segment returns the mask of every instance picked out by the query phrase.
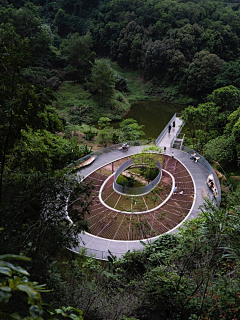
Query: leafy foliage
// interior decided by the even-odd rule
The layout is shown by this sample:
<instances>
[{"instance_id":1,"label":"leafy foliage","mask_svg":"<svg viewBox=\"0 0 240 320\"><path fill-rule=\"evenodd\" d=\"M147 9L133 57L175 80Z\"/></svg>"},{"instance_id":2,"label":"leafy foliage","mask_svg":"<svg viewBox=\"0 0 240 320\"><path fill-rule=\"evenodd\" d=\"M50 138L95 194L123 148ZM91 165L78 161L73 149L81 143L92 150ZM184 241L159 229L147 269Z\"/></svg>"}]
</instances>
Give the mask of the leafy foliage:
<instances>
[{"instance_id":1,"label":"leafy foliage","mask_svg":"<svg viewBox=\"0 0 240 320\"><path fill-rule=\"evenodd\" d=\"M139 125L136 120L129 118L124 120L120 123L120 127L123 135L123 140L127 140L125 141L132 140L136 140L144 136L144 132L142 130L144 126L145 125Z\"/></svg>"},{"instance_id":2,"label":"leafy foliage","mask_svg":"<svg viewBox=\"0 0 240 320\"><path fill-rule=\"evenodd\" d=\"M106 104L108 104L110 99L113 95L113 89L115 85L115 82L114 75L113 71L106 60L96 60L94 65L92 68L90 84L90 91L96 94L96 95L100 102L100 105L103 106Z\"/></svg>"},{"instance_id":3,"label":"leafy foliage","mask_svg":"<svg viewBox=\"0 0 240 320\"><path fill-rule=\"evenodd\" d=\"M226 161L231 162L236 158L235 151L235 140L234 136L230 135L232 136L218 136L217 138L213 139L206 144L205 147L204 156L209 160L214 160L218 162Z\"/></svg>"},{"instance_id":4,"label":"leafy foliage","mask_svg":"<svg viewBox=\"0 0 240 320\"><path fill-rule=\"evenodd\" d=\"M217 208L208 203L200 217L186 223L186 227L176 235L165 235L155 242L146 245L142 251L129 252L119 260L111 256L109 269L103 267L93 258L81 253L77 259L64 265L70 268L63 272L63 280L52 266L52 261L62 248L77 245L79 232L88 228L84 217L88 212L92 194L92 185L79 185L64 167L81 155L91 152L88 148L78 146L76 141L66 139L55 133L64 130L57 112L51 105L54 98L53 94L46 86L56 89L61 80L78 81L78 84L66 82L59 88L57 106L62 117L67 117L71 124L90 123L104 117L118 119L129 109L129 102L146 98L141 80L147 81L152 93L169 100L193 101L183 114L183 119L189 122L190 144L210 158L223 161L239 160L239 52L240 12L238 3L233 3L229 6L220 1L191 2L170 0L157 1L153 0L58 1L53 2L36 0L32 3L20 1L0 0L0 24L0 138L1 174L0 187L2 236L0 240L1 251L13 254L2 259L0 269L2 273L0 291L6 306L13 299L9 312L18 312L24 317L40 318L42 305L38 286L35 281L24 279L25 275L41 283L52 282L55 288L61 288L62 294L43 293L57 308L51 316L90 319L120 319L124 318L153 319L236 319L240 317L239 272L239 193L226 193L223 208ZM142 126L132 119L122 121L120 132L107 125L101 128L99 137L103 146L111 141L140 139L143 135ZM6 259L20 253L32 258L26 270ZM102 57L107 57L120 63L124 71L114 64L114 68ZM61 304L74 307L60 308ZM230 182L225 187L230 189Z\"/></svg>"},{"instance_id":5,"label":"leafy foliage","mask_svg":"<svg viewBox=\"0 0 240 320\"><path fill-rule=\"evenodd\" d=\"M56 318L51 316L60 314L66 317L76 320L83 320L82 316L82 311L71 307L64 307L55 310L49 305L43 305L41 297L41 293L50 291L45 288L45 285L40 285L36 282L32 282L28 280L29 273L23 268L5 260L15 260L28 261L31 259L20 255L6 254L0 256L0 273L5 276L1 276L0 289L0 305L1 309L0 314L5 319L14 319L21 320L39 319L37 320L49 319L56 320ZM14 272L17 276L12 277ZM69 314L69 311L73 313ZM27 299L23 298L27 297Z\"/></svg>"},{"instance_id":6,"label":"leafy foliage","mask_svg":"<svg viewBox=\"0 0 240 320\"><path fill-rule=\"evenodd\" d=\"M91 69L94 62L95 54L91 49L92 45L92 40L90 35L88 34L84 36L80 37L78 33L73 33L75 34L70 35L69 39L64 40L62 44L62 53L66 58L68 62L68 65L66 69L68 79L69 78L75 80L79 82L83 82L86 78L86 77L90 75Z\"/></svg>"}]
</instances>

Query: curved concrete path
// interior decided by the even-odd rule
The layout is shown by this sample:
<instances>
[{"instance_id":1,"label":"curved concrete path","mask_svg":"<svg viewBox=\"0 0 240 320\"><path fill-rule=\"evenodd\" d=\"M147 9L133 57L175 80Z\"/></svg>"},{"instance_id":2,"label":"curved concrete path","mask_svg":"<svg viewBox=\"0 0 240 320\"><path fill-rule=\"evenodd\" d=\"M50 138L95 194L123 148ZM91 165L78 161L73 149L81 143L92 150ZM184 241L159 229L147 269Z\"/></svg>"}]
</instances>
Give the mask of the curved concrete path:
<instances>
[{"instance_id":1,"label":"curved concrete path","mask_svg":"<svg viewBox=\"0 0 240 320\"><path fill-rule=\"evenodd\" d=\"M101 238L87 233L79 234L79 246L72 249L72 251L77 252L83 247L86 247L88 254L93 254L97 259L106 260L109 254L108 249L114 255L119 258L129 250L131 251L135 249L142 249L143 247L139 240L133 241L120 241ZM174 156L186 166L192 176L195 186L195 195L194 204L191 212L185 220L196 218L200 211L199 206L204 203L203 196L210 198L212 198L212 194L210 194L209 189L206 184L206 182L208 175L208 170L199 163L194 162L189 159L189 154L179 150L167 147L166 154L171 156L174 151ZM88 176L92 172L107 164L124 157L141 152L144 146L133 146L126 152L122 152L117 150L109 153L104 154L99 157L88 167L82 169L77 173L79 177L84 178ZM172 131L170 134L166 133L168 140L176 134ZM177 228L175 228L169 232L177 232ZM162 143L158 144L162 146ZM145 242L149 242L146 239Z\"/></svg>"}]
</instances>

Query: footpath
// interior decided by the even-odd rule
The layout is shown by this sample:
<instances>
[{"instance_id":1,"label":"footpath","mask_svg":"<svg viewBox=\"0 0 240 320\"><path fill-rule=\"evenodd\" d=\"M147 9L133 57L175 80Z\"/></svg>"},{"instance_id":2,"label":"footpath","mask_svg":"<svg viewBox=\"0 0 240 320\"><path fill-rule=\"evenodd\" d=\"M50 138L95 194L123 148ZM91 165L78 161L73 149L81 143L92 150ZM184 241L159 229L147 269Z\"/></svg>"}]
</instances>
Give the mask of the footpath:
<instances>
[{"instance_id":1,"label":"footpath","mask_svg":"<svg viewBox=\"0 0 240 320\"><path fill-rule=\"evenodd\" d=\"M176 149L172 149L169 144L167 146L167 141L172 141L177 130L176 128L169 133L167 131L166 135L160 143L159 146L166 146L166 154L171 156L174 151L174 157L180 161L188 170L192 177L195 187L195 193L193 206L191 211L185 220L189 220L197 217L200 211L199 207L204 204L203 197L212 197L207 186L206 182L208 175L208 170L199 163L191 161L188 153ZM101 238L88 233L81 233L79 236L79 245L71 250L78 253L82 246L86 248L89 255L94 255L97 259L106 260L109 254L108 250L119 259L122 256L129 250L141 250L143 247L139 240L135 241L120 241ZM92 172L114 161L140 152L145 146L131 146L128 151L123 154L122 152L117 150L100 156L89 166L82 169L77 173L80 179L88 176ZM174 229L169 232L176 233L179 227L182 227L183 222ZM155 238L144 240L145 243L156 240Z\"/></svg>"}]
</instances>

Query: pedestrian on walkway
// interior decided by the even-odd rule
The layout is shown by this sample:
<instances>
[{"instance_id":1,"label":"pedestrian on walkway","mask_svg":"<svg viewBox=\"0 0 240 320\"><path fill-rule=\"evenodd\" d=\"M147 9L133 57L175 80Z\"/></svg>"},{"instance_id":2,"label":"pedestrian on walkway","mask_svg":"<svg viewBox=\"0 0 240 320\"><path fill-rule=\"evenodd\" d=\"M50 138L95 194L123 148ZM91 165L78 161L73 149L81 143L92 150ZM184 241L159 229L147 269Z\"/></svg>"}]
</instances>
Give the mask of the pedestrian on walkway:
<instances>
[{"instance_id":1,"label":"pedestrian on walkway","mask_svg":"<svg viewBox=\"0 0 240 320\"><path fill-rule=\"evenodd\" d=\"M175 128L175 121L173 121L173 128Z\"/></svg>"},{"instance_id":2,"label":"pedestrian on walkway","mask_svg":"<svg viewBox=\"0 0 240 320\"><path fill-rule=\"evenodd\" d=\"M169 125L168 127L168 131L170 134L171 129L171 125Z\"/></svg>"},{"instance_id":3,"label":"pedestrian on walkway","mask_svg":"<svg viewBox=\"0 0 240 320\"><path fill-rule=\"evenodd\" d=\"M174 156L174 152L172 152L172 156L171 156L173 160Z\"/></svg>"}]
</instances>

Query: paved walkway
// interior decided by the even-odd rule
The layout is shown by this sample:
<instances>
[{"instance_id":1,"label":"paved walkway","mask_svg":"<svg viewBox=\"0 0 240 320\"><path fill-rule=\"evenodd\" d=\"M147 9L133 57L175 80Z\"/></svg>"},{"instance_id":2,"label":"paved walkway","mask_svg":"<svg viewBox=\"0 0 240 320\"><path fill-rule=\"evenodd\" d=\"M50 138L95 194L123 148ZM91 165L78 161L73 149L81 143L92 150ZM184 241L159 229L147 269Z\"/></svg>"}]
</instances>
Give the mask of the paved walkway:
<instances>
[{"instance_id":1,"label":"paved walkway","mask_svg":"<svg viewBox=\"0 0 240 320\"><path fill-rule=\"evenodd\" d=\"M175 127L172 127L171 125L171 130L169 134L168 129L165 134L162 138L157 145L157 147L161 147L163 150L165 146L169 151L170 145L173 139L177 133L177 132L183 123L183 121L179 118L175 118Z\"/></svg>"},{"instance_id":2,"label":"paved walkway","mask_svg":"<svg viewBox=\"0 0 240 320\"><path fill-rule=\"evenodd\" d=\"M140 241L121 241L105 239L86 233L79 235L79 246L73 249L73 251L78 252L83 245L86 247L89 254L93 254L96 258L106 260L108 255L109 255L108 250L118 257L118 258L125 254L128 250L132 251L134 249L142 249L143 247ZM208 174L208 170L199 163L194 162L189 159L189 154L186 153L180 150L174 149L167 147L166 154L171 155L174 151L174 156L186 166L192 176L195 186L195 196L193 208L186 220L188 220L197 217L200 211L198 207L204 203L203 196L212 197L206 184ZM141 151L144 146L135 146L129 148L128 152L115 151L102 155L95 160L89 167L84 168L76 174L82 177L87 177L90 173L111 162L124 157L141 152ZM171 130L170 134L167 133L166 139L172 140L177 130L177 127L175 130ZM170 231L171 232L177 232L177 228ZM178 227L182 225L181 223Z\"/></svg>"}]
</instances>

